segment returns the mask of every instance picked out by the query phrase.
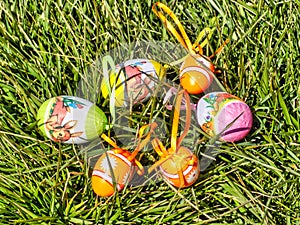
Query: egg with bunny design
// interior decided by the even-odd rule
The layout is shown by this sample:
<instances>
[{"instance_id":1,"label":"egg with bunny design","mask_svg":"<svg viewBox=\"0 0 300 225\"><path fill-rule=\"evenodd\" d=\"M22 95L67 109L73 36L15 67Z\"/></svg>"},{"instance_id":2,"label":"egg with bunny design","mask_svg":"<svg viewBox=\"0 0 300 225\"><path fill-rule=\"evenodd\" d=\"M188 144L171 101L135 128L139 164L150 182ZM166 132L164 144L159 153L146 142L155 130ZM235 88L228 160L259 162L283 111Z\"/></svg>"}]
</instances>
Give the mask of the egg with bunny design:
<instances>
[{"instance_id":1,"label":"egg with bunny design","mask_svg":"<svg viewBox=\"0 0 300 225\"><path fill-rule=\"evenodd\" d=\"M96 105L85 99L73 96L58 96L47 100L40 107L37 114L38 126L44 136L45 136L56 142L80 144L85 143L98 137L104 130L107 124L107 118L103 111Z\"/></svg>"}]
</instances>

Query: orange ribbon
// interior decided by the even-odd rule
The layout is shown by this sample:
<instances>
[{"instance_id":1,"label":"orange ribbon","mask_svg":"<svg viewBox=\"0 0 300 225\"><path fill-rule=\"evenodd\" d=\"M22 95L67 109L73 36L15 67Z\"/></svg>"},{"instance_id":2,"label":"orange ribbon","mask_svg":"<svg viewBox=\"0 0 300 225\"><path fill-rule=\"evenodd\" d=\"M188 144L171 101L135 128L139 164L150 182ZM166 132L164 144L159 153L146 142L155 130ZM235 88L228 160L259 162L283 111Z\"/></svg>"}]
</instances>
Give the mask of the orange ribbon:
<instances>
[{"instance_id":1,"label":"orange ribbon","mask_svg":"<svg viewBox=\"0 0 300 225\"><path fill-rule=\"evenodd\" d=\"M164 24L165 26L181 44L181 45L193 55L194 54L198 54L203 55L203 48L211 37L213 33L214 29L211 29L207 27L202 30L199 34L194 44L192 44L192 43L188 37L181 23L177 17L171 9L162 3L161 2L157 2L152 6L152 10L156 16L158 16ZM213 57L220 52L229 41L229 39L227 39L221 46L221 47L214 52L209 58ZM170 16L176 25L179 31L179 33L176 29L163 13L163 12ZM199 44L200 40L203 39L204 36L206 36L205 40L201 43ZM161 9L160 11L159 11L155 8L157 7Z\"/></svg>"},{"instance_id":2,"label":"orange ribbon","mask_svg":"<svg viewBox=\"0 0 300 225\"><path fill-rule=\"evenodd\" d=\"M166 149L158 138L156 138L152 140L152 144L154 149L158 154L161 158L161 159L151 166L148 170L149 173L155 169L155 168L163 163L171 157L173 157L180 145L184 138L187 134L189 130L191 122L191 113L190 98L188 94L185 90L181 90L178 94L176 100L174 109L173 120L171 135L171 146L167 151ZM183 95L186 101L186 121L183 133L181 135L177 140L177 136L178 128L180 114L180 110L181 102L183 97Z\"/></svg>"},{"instance_id":3,"label":"orange ribbon","mask_svg":"<svg viewBox=\"0 0 300 225\"><path fill-rule=\"evenodd\" d=\"M133 152L127 158L130 162L134 161L134 162L140 170L136 172L140 175L142 175L144 170L142 164L136 159L135 158L138 153L141 149L145 147L146 144L150 141L150 137L154 130L157 126L157 122L156 124L155 122L150 124L142 126L139 131L139 135L138 136L139 142L137 146ZM113 147L118 150L126 151L128 150L122 149L117 145L115 141L114 141L109 137L103 133L101 136L101 138L102 138ZM149 127L150 127L150 131L147 132L149 133L144 134L144 131ZM144 136L144 140L143 138Z\"/></svg>"},{"instance_id":4,"label":"orange ribbon","mask_svg":"<svg viewBox=\"0 0 300 225\"><path fill-rule=\"evenodd\" d=\"M191 123L191 111L190 98L187 92L183 90L178 93L178 94L175 105L174 110L173 122L171 136L171 151L169 151L169 155L170 154L176 153L177 147L178 146L180 146L182 141L187 134ZM184 130L181 136L180 136L177 141L177 135L179 120L180 114L180 110L183 94L186 101L186 121Z\"/></svg>"}]
</instances>

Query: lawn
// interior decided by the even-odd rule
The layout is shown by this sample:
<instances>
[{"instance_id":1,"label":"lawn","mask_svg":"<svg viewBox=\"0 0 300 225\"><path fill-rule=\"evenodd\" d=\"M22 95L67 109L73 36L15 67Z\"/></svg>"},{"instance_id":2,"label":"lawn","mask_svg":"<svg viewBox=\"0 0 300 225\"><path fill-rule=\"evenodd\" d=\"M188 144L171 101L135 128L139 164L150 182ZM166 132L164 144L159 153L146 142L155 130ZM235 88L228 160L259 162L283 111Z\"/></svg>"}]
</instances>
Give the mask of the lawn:
<instances>
[{"instance_id":1,"label":"lawn","mask_svg":"<svg viewBox=\"0 0 300 225\"><path fill-rule=\"evenodd\" d=\"M266 224L279 225L300 224L300 69L300 4L299 0L273 1L208 0L204 1L162 1L171 8L182 23L191 41L195 41L200 31L207 27L216 29L204 49L204 54L210 56L227 40L231 40L212 61L222 71L216 75L226 91L240 97L251 107L254 119L253 128L246 138L236 143L221 143L213 141L194 122L183 144L193 149L201 161L212 145L219 153L202 172L194 186L179 190L160 178L146 183L137 182L111 197L98 197L93 193L91 183L91 158L110 146L97 143L100 139L86 146L56 143L43 136L37 125L36 117L39 108L43 102L52 97L65 95L85 97L97 104L112 122L112 110L93 81L92 67L108 53L117 54L121 61L124 54L132 53L127 48L138 43L145 43L138 47L144 50L150 45L161 62L168 64L184 56L181 50L174 51L173 46L180 46L177 40L169 33L160 20L151 10L154 1L76 1L40 0L15 1L1 0L0 5L0 210L0 224L219 224ZM164 124L165 131L160 138L168 145L170 134L172 114L162 104L162 99L153 97L146 101L118 114L119 109L115 109L117 115L125 115L126 120L110 131L104 132L113 137L122 147L133 150L137 140L134 135L138 127L156 119ZM141 151L142 162L151 163L158 157L150 145ZM178 84L178 72L168 72L168 78ZM195 103L199 96L192 96ZM182 113L181 124L185 120Z\"/></svg>"}]
</instances>

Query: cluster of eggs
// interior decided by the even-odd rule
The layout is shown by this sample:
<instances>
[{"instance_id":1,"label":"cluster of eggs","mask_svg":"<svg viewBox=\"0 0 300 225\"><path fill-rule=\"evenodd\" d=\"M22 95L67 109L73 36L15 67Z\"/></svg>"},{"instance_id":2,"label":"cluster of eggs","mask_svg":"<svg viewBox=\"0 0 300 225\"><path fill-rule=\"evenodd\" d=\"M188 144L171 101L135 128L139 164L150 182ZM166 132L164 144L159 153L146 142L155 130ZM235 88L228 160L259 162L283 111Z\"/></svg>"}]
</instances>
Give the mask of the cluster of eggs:
<instances>
[{"instance_id":1,"label":"cluster of eggs","mask_svg":"<svg viewBox=\"0 0 300 225\"><path fill-rule=\"evenodd\" d=\"M47 100L40 107L37 114L38 126L44 135L56 142L80 144L85 143L94 139L102 133L107 125L107 118L103 111L97 106L89 101L82 98L71 96L58 96ZM130 102L134 104L140 103L146 101L151 95L154 92L156 84L165 72L164 67L156 61L144 59L138 59L134 60L129 60L122 64L116 65L115 70L109 72L109 81L102 79L101 88L102 94L104 98L110 98L110 90L115 82L115 99L112 99L117 107L123 107L128 106Z\"/></svg>"},{"instance_id":2,"label":"cluster of eggs","mask_svg":"<svg viewBox=\"0 0 300 225\"><path fill-rule=\"evenodd\" d=\"M59 96L50 99L43 103L40 108L37 115L38 125L43 134L55 142L82 144L97 138L108 126L107 118L103 111L96 105L82 98L70 96ZM214 136L219 135L219 140L232 142L242 140L249 132L252 125L252 114L249 106L237 97L225 92L213 92L205 95L197 102L196 113L197 120L201 128L209 135ZM116 71L109 71L109 80L103 80L101 87L102 94L104 98L110 98L110 91L114 84L115 87L115 106L122 107L146 101L155 90L156 84L165 74L165 67L156 61L144 59L129 60L116 66ZM132 178L134 162L129 151L117 148L107 152L100 157L95 165L92 177L92 183L93 189L97 195L104 196L109 196L113 194L115 190L120 190L125 186L126 182ZM190 94L200 94L205 92L209 88L213 81L212 71L214 73L214 67L210 60L198 55L195 56L189 55L183 63L179 70L181 86ZM172 166L165 162L161 167L164 177L178 187L185 187L189 186L197 180L192 178L186 185L178 184L179 174L170 175L169 171ZM198 170L185 163L186 168L181 168L189 175L196 173ZM183 146L179 150L186 155L187 151Z\"/></svg>"}]
</instances>

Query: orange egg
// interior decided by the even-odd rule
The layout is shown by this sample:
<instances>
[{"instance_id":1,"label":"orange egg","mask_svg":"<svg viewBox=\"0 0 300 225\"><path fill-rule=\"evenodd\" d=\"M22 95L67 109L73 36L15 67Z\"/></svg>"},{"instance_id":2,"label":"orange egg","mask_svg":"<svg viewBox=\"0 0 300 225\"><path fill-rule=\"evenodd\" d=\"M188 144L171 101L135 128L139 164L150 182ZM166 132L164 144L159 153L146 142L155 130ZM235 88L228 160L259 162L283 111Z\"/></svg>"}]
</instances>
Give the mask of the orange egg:
<instances>
[{"instance_id":1,"label":"orange egg","mask_svg":"<svg viewBox=\"0 0 300 225\"><path fill-rule=\"evenodd\" d=\"M123 189L125 185L129 184L132 179L135 171L138 175L142 175L144 171L142 164L135 158L139 151L149 142L151 133L153 133L155 128L157 127L157 123L153 122L153 123L146 125L142 126L139 131L138 137L139 141L137 146L133 152L118 147L116 143L110 138L103 133L100 137L114 147L114 149L106 152L101 155L95 164L94 169L92 175L92 187L95 193L101 197L105 197L113 195L115 191L119 191ZM145 134L145 129L150 126L150 130Z\"/></svg>"},{"instance_id":2,"label":"orange egg","mask_svg":"<svg viewBox=\"0 0 300 225\"><path fill-rule=\"evenodd\" d=\"M188 149L184 147L180 147L175 154L170 157L164 162L160 165L160 169L162 173L162 174L170 183L176 187L181 188L189 187L190 186L197 181L198 178L200 173L200 168L198 158ZM180 177L181 175L182 173L182 178Z\"/></svg>"},{"instance_id":3,"label":"orange egg","mask_svg":"<svg viewBox=\"0 0 300 225\"><path fill-rule=\"evenodd\" d=\"M185 147L180 145L187 134L189 130L191 122L191 115L190 98L187 92L181 89L178 94L176 100L174 112L173 122L171 134L171 144L170 148L166 149L162 142L158 138L154 138L151 143L154 149L161 158L151 166L148 170L149 173L159 166L162 176L175 187L182 188L188 187L197 181L200 174L200 166L198 158L192 151ZM178 124L180 116L180 106L182 102L183 94L186 102L186 121L184 129L180 137L177 140L178 128Z\"/></svg>"},{"instance_id":4,"label":"orange egg","mask_svg":"<svg viewBox=\"0 0 300 225\"><path fill-rule=\"evenodd\" d=\"M110 196L115 193L115 186L117 191L122 190L127 183L132 179L134 172L134 164L133 160L128 160L128 157L132 154L128 151L120 149L115 149L102 154L96 163L93 171L91 180L93 189L96 194L102 197Z\"/></svg>"},{"instance_id":5,"label":"orange egg","mask_svg":"<svg viewBox=\"0 0 300 225\"><path fill-rule=\"evenodd\" d=\"M214 71L214 66L209 59L204 58L203 56L197 55L189 55L185 60L181 66L180 71L180 82L182 86L188 93L193 94L199 94L203 92L208 89L211 84L213 80L213 76L212 74Z\"/></svg>"}]
</instances>

